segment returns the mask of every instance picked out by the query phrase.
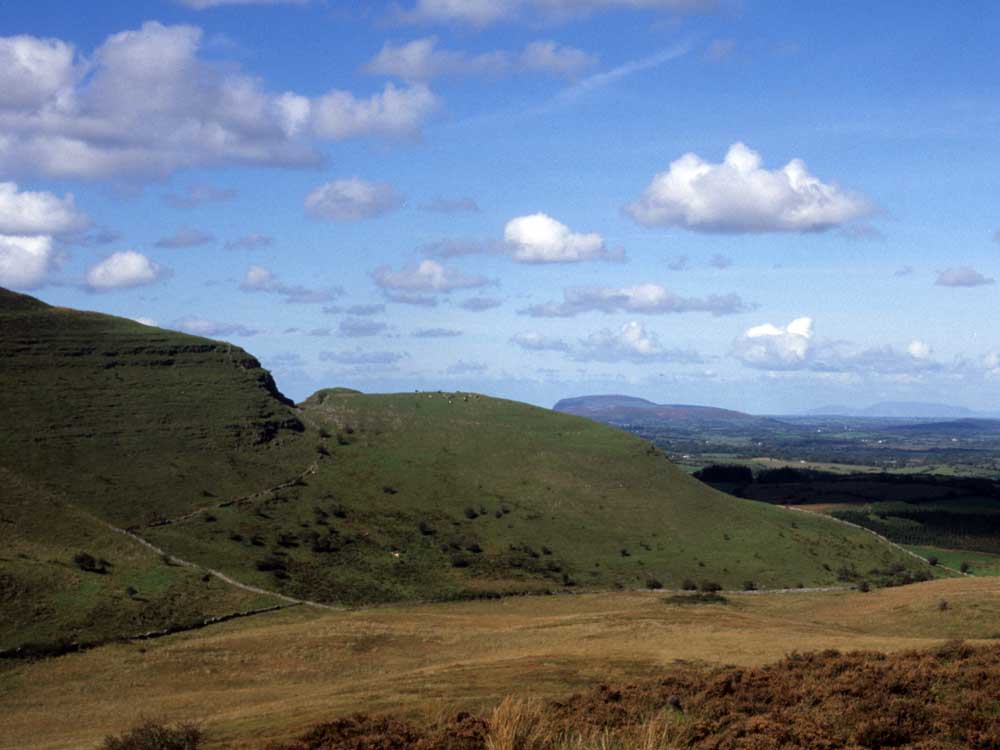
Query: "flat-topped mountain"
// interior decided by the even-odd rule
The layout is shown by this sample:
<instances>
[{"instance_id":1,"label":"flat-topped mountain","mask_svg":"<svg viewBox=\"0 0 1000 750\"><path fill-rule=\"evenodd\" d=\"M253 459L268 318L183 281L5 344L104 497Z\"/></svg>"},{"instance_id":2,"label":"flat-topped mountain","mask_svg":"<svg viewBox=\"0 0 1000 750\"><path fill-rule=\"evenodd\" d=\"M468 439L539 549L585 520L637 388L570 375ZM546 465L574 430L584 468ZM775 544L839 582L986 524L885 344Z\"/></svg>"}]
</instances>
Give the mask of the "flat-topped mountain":
<instances>
[{"instance_id":1,"label":"flat-topped mountain","mask_svg":"<svg viewBox=\"0 0 1000 750\"><path fill-rule=\"evenodd\" d=\"M583 416L601 421L619 424L639 419L657 419L699 423L746 423L774 421L742 412L714 407L677 404L658 404L644 399L620 395L592 395L562 399L553 406L555 411Z\"/></svg>"}]
</instances>

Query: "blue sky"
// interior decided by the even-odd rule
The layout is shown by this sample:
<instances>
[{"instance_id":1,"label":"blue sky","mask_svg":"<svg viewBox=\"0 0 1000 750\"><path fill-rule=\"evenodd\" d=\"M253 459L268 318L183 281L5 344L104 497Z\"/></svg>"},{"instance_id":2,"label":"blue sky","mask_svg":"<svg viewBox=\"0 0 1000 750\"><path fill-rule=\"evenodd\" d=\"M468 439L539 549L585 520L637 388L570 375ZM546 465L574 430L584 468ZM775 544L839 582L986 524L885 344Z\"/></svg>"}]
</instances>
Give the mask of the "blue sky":
<instances>
[{"instance_id":1,"label":"blue sky","mask_svg":"<svg viewBox=\"0 0 1000 750\"><path fill-rule=\"evenodd\" d=\"M1000 13L994 3L774 3L728 0L424 0L346 3L318 0L179 0L95 3L82 15L74 2L4 3L0 24L0 283L57 304L99 310L236 342L257 355L291 396L301 399L320 386L347 385L367 390L468 389L547 405L564 396L607 391L771 413L892 399L943 401L993 411L1000 368L1000 335L993 324L1000 271L1000 107L994 44Z\"/></svg>"}]
</instances>

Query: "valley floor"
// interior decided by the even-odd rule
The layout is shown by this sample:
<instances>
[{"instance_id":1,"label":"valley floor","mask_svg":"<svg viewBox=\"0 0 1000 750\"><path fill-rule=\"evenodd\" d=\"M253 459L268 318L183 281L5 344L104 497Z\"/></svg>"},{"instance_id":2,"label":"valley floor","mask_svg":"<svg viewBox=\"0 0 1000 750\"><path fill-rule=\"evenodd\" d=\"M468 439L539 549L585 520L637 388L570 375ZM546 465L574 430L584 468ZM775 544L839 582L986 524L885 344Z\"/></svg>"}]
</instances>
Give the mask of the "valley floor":
<instances>
[{"instance_id":1,"label":"valley floor","mask_svg":"<svg viewBox=\"0 0 1000 750\"><path fill-rule=\"evenodd\" d=\"M657 675L678 662L759 666L791 653L824 649L893 651L934 646L948 639L1000 639L1000 578L960 578L863 593L856 592L727 594L728 604L673 604L664 592L633 592L516 598L488 601L383 607L341 612L322 611L302 606L153 641L115 645L35 663L0 664L1 750L90 750L108 733L123 731L143 717L169 722L198 721L211 735L210 747L262 748L271 740L287 739L315 723L358 711L391 713L420 719L450 711L488 708L506 695L558 697L605 682L620 683Z\"/></svg>"}]
</instances>

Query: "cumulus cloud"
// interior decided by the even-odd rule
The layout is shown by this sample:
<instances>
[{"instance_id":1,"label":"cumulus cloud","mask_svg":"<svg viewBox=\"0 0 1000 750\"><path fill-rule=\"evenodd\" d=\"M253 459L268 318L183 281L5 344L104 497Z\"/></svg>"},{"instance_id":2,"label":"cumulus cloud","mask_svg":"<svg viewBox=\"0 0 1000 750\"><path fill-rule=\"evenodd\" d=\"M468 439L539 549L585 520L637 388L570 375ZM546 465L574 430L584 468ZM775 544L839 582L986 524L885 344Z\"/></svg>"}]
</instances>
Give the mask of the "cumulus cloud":
<instances>
[{"instance_id":1,"label":"cumulus cloud","mask_svg":"<svg viewBox=\"0 0 1000 750\"><path fill-rule=\"evenodd\" d=\"M432 305L436 303L433 295L494 284L495 282L480 276L469 276L453 268L448 268L436 261L427 259L399 271L393 271L387 267L376 269L372 274L375 283L391 300L412 304Z\"/></svg>"},{"instance_id":2,"label":"cumulus cloud","mask_svg":"<svg viewBox=\"0 0 1000 750\"><path fill-rule=\"evenodd\" d=\"M44 284L52 272L58 267L59 259L53 248L52 237L40 236L33 237L0 235L0 286L26 290L34 289Z\"/></svg>"},{"instance_id":3,"label":"cumulus cloud","mask_svg":"<svg viewBox=\"0 0 1000 750\"><path fill-rule=\"evenodd\" d=\"M402 198L390 184L382 182L371 182L356 178L335 180L319 186L310 192L305 201L305 212L313 218L343 221L349 221L377 217L398 209L402 204Z\"/></svg>"},{"instance_id":4,"label":"cumulus cloud","mask_svg":"<svg viewBox=\"0 0 1000 750\"><path fill-rule=\"evenodd\" d=\"M971 287L987 285L991 285L995 283L995 279L985 276L978 271L968 266L957 267L949 268L938 272L937 278L935 284L940 286L957 287Z\"/></svg>"},{"instance_id":5,"label":"cumulus cloud","mask_svg":"<svg viewBox=\"0 0 1000 750\"><path fill-rule=\"evenodd\" d=\"M162 238L155 243L155 247L167 249L181 249L199 246L211 243L215 241L215 237L208 233L188 227L183 227L178 230L172 235Z\"/></svg>"},{"instance_id":6,"label":"cumulus cloud","mask_svg":"<svg viewBox=\"0 0 1000 750\"><path fill-rule=\"evenodd\" d=\"M415 23L456 23L481 28L497 23L518 20L533 22L540 20L566 20L601 11L616 10L658 10L679 13L712 12L719 6L719 0L416 0L411 7L400 14L402 20Z\"/></svg>"},{"instance_id":7,"label":"cumulus cloud","mask_svg":"<svg viewBox=\"0 0 1000 750\"><path fill-rule=\"evenodd\" d=\"M163 195L163 200L172 207L180 209L191 209L214 203L228 202L235 199L238 193L235 189L221 189L208 185L200 184L189 186L181 192L170 193Z\"/></svg>"},{"instance_id":8,"label":"cumulus cloud","mask_svg":"<svg viewBox=\"0 0 1000 750\"><path fill-rule=\"evenodd\" d=\"M426 328L415 330L411 335L415 338L449 338L461 336L463 332L459 330L446 328Z\"/></svg>"},{"instance_id":9,"label":"cumulus cloud","mask_svg":"<svg viewBox=\"0 0 1000 750\"><path fill-rule=\"evenodd\" d=\"M761 369L778 370L800 369L806 366L811 353L813 333L813 319L809 317L800 317L783 327L767 323L750 328L738 339L734 346L734 353L745 365Z\"/></svg>"},{"instance_id":10,"label":"cumulus cloud","mask_svg":"<svg viewBox=\"0 0 1000 750\"><path fill-rule=\"evenodd\" d=\"M73 194L66 194L62 199L49 192L38 192L20 191L18 185L12 182L0 182L0 234L15 235L63 235L80 231L89 226L90 222L86 215L76 208Z\"/></svg>"},{"instance_id":11,"label":"cumulus cloud","mask_svg":"<svg viewBox=\"0 0 1000 750\"><path fill-rule=\"evenodd\" d=\"M505 225L504 237L515 261L527 263L563 263L593 260L621 260L623 253L609 251L602 236L596 233L574 233L565 225L543 213L514 218Z\"/></svg>"},{"instance_id":12,"label":"cumulus cloud","mask_svg":"<svg viewBox=\"0 0 1000 750\"><path fill-rule=\"evenodd\" d=\"M480 296L467 299L461 302L458 306L466 311L475 312L481 312L499 307L503 304L501 299Z\"/></svg>"},{"instance_id":13,"label":"cumulus cloud","mask_svg":"<svg viewBox=\"0 0 1000 750\"><path fill-rule=\"evenodd\" d=\"M567 352L570 348L568 343L561 339L554 337L549 337L537 332L522 332L516 334L511 338L511 342L526 350L533 351L554 351Z\"/></svg>"},{"instance_id":14,"label":"cumulus cloud","mask_svg":"<svg viewBox=\"0 0 1000 750\"><path fill-rule=\"evenodd\" d=\"M238 336L251 337L257 335L260 331L241 324L223 322L194 317L187 317L174 322L172 327L184 332L203 337L232 336Z\"/></svg>"},{"instance_id":15,"label":"cumulus cloud","mask_svg":"<svg viewBox=\"0 0 1000 750\"><path fill-rule=\"evenodd\" d=\"M942 365L934 359L932 347L921 339L912 339L902 351L887 345L862 349L842 341L818 340L814 334L814 320L809 317L801 317L782 327L768 323L750 328L734 342L733 353L745 366L772 371L806 370L824 373L849 373L909 376L943 369Z\"/></svg>"},{"instance_id":16,"label":"cumulus cloud","mask_svg":"<svg viewBox=\"0 0 1000 750\"><path fill-rule=\"evenodd\" d=\"M655 333L648 331L639 321L629 321L616 330L605 329L590 335L580 342L580 347L574 352L574 358L583 361L617 362L626 361L637 363L664 362L700 362L701 358L691 350L663 349Z\"/></svg>"},{"instance_id":17,"label":"cumulus cloud","mask_svg":"<svg viewBox=\"0 0 1000 750\"><path fill-rule=\"evenodd\" d=\"M243 236L234 240L230 240L225 243L226 250L253 250L271 246L274 242L274 238L268 235L252 233Z\"/></svg>"},{"instance_id":18,"label":"cumulus cloud","mask_svg":"<svg viewBox=\"0 0 1000 750\"><path fill-rule=\"evenodd\" d=\"M377 335L386 331L388 327L384 322L372 320L364 318L352 318L354 317L341 320L338 326L338 332L341 336L352 337L368 337Z\"/></svg>"},{"instance_id":19,"label":"cumulus cloud","mask_svg":"<svg viewBox=\"0 0 1000 750\"><path fill-rule=\"evenodd\" d=\"M530 43L521 52L495 51L475 55L439 48L437 37L425 37L400 45L387 42L376 56L363 69L370 74L396 77L411 82L424 82L443 76L502 75L524 72L536 72L571 77L594 64L596 59L581 50L561 45L551 41L538 41Z\"/></svg>"},{"instance_id":20,"label":"cumulus cloud","mask_svg":"<svg viewBox=\"0 0 1000 750\"><path fill-rule=\"evenodd\" d=\"M144 255L135 251L128 250L113 253L103 260L90 267L86 274L86 283L93 291L103 291L147 285L156 282L163 274L165 269Z\"/></svg>"},{"instance_id":21,"label":"cumulus cloud","mask_svg":"<svg viewBox=\"0 0 1000 750\"><path fill-rule=\"evenodd\" d=\"M276 93L265 90L259 78L242 72L235 63L222 64L200 57L203 33L198 27L147 22L141 28L110 35L92 54L82 55L66 42L24 36L0 38L0 122L0 173L30 173L62 178L158 178L183 168L239 164L292 167L314 165L324 160L318 143L367 136L401 139L415 137L439 102L425 85L394 86L390 84L365 99L337 89L312 98L292 92Z\"/></svg>"},{"instance_id":22,"label":"cumulus cloud","mask_svg":"<svg viewBox=\"0 0 1000 750\"><path fill-rule=\"evenodd\" d=\"M435 213L449 214L470 213L477 213L481 210L478 204L474 199L468 197L452 198L445 198L439 196L421 206L422 210Z\"/></svg>"},{"instance_id":23,"label":"cumulus cloud","mask_svg":"<svg viewBox=\"0 0 1000 750\"><path fill-rule=\"evenodd\" d=\"M801 159L794 159L779 170L763 169L760 155L740 142L730 146L723 163L710 164L691 152L671 163L667 171L656 175L639 200L626 206L625 210L637 222L646 226L674 226L702 232L721 233L789 232L824 231L870 214L874 208L866 197L843 190L838 185L824 183L810 173Z\"/></svg>"},{"instance_id":24,"label":"cumulus cloud","mask_svg":"<svg viewBox=\"0 0 1000 750\"><path fill-rule=\"evenodd\" d=\"M297 285L291 285L283 282L268 268L257 265L250 265L239 288L246 292L264 293L275 294L283 297L286 303L313 303L328 302L343 294L343 290L338 288L318 289L312 289Z\"/></svg>"},{"instance_id":25,"label":"cumulus cloud","mask_svg":"<svg viewBox=\"0 0 1000 750\"><path fill-rule=\"evenodd\" d=\"M711 295L706 298L684 298L657 284L647 283L631 287L616 288L612 287L577 287L564 290L562 302L531 306L519 312L534 317L572 317L586 312L597 311L607 313L619 312L649 314L660 314L694 312L708 312L716 316L749 311L753 308L737 294Z\"/></svg>"}]
</instances>

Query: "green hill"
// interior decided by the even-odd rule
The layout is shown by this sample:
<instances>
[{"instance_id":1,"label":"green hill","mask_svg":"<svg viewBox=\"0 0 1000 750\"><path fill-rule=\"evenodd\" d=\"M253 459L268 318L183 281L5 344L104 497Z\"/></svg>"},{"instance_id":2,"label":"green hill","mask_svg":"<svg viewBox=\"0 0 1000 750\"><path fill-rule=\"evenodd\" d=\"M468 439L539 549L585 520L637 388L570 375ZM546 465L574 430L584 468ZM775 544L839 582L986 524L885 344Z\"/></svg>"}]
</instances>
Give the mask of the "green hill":
<instances>
[{"instance_id":1,"label":"green hill","mask_svg":"<svg viewBox=\"0 0 1000 750\"><path fill-rule=\"evenodd\" d=\"M728 588L837 585L851 569L858 576L893 565L914 569L922 564L868 534L816 516L741 500L716 492L679 470L646 441L590 420L476 394L422 393L367 395L345 389L322 390L298 407L291 406L256 360L237 347L102 315L54 308L22 295L4 293L0 300L0 482L20 489L0 494L0 515L23 546L0 554L0 601L17 603L36 614L0 622L2 643L33 637L120 635L148 625L249 604L238 589L231 600L205 595L203 580L141 548L131 560L124 547L140 545L102 524L128 528L176 557L225 572L238 581L303 599L341 604L653 585L680 587L685 580L716 582ZM104 574L84 571L71 558L80 551L108 561ZM64 595L85 580L89 599ZM32 627L42 616L57 624L42 634ZM121 609L123 585L139 590ZM117 608L130 616L92 618Z\"/></svg>"}]
</instances>

